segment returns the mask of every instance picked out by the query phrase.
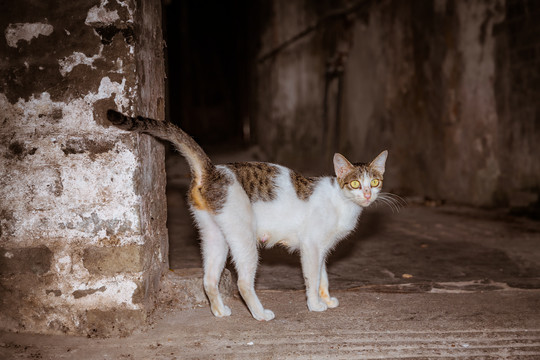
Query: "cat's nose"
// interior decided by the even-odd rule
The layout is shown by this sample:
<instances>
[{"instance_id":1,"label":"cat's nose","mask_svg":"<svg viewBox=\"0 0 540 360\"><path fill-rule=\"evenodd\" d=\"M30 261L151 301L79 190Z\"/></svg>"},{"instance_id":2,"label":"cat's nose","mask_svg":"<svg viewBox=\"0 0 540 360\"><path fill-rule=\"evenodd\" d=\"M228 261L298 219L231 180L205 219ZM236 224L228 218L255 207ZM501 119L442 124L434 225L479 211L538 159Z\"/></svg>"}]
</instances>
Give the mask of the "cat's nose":
<instances>
[{"instance_id":1,"label":"cat's nose","mask_svg":"<svg viewBox=\"0 0 540 360\"><path fill-rule=\"evenodd\" d=\"M365 199L369 200L371 197L371 193L365 192L364 195Z\"/></svg>"}]
</instances>

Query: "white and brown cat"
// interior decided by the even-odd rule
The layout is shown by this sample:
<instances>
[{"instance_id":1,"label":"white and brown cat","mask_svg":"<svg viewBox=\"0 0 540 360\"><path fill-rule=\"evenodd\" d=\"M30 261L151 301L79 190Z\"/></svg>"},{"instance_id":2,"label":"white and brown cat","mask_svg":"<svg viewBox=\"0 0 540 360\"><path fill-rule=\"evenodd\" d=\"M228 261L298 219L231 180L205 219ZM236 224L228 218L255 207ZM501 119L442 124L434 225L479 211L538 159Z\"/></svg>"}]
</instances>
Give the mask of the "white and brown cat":
<instances>
[{"instance_id":1,"label":"white and brown cat","mask_svg":"<svg viewBox=\"0 0 540 360\"><path fill-rule=\"evenodd\" d=\"M336 176L307 178L288 168L275 164L259 162L250 162L214 165L202 149L189 135L173 124L142 117L130 117L110 109L107 114L109 120L120 129L148 134L172 142L189 163L192 179L188 196L191 209L200 233L204 268L204 289L210 301L212 313L219 317L231 315L230 307L225 306L217 287L230 250L238 276L238 290L256 320L272 320L275 313L263 307L254 289L255 276L258 262L258 246L269 247L280 244L300 253L307 295L307 305L310 311L321 311L338 306L338 300L329 294L325 260L328 253L336 244L354 230L362 210L373 203L380 196L388 151L381 152L370 164L352 164L342 155L336 153L333 160Z\"/></svg>"}]
</instances>

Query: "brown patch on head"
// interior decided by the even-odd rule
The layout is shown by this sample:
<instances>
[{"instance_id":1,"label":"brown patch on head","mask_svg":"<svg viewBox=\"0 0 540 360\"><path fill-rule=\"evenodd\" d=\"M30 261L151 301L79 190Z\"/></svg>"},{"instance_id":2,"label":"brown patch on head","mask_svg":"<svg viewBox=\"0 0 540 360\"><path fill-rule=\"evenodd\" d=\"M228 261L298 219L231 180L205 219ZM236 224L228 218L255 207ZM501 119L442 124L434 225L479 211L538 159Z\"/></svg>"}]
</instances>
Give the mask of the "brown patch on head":
<instances>
[{"instance_id":1,"label":"brown patch on head","mask_svg":"<svg viewBox=\"0 0 540 360\"><path fill-rule=\"evenodd\" d=\"M244 190L248 196L251 202L262 201L270 201L276 198L275 189L275 178L278 172L278 168L270 164L261 162L246 162L244 163L236 163L228 164L227 167L233 171Z\"/></svg>"},{"instance_id":2,"label":"brown patch on head","mask_svg":"<svg viewBox=\"0 0 540 360\"><path fill-rule=\"evenodd\" d=\"M198 185L195 181L192 182L189 194L189 199L191 204L195 209L213 212L217 212L222 209L226 199L228 186L232 183L231 179L224 173L218 169L214 168L206 172L202 179L202 184Z\"/></svg>"},{"instance_id":3,"label":"brown patch on head","mask_svg":"<svg viewBox=\"0 0 540 360\"><path fill-rule=\"evenodd\" d=\"M339 176L337 179L339 186L342 188L346 187L351 181L360 179L365 167L365 164L354 164L354 169L352 170L344 176L340 178ZM349 187L347 188L351 189L353 188Z\"/></svg>"},{"instance_id":4,"label":"brown patch on head","mask_svg":"<svg viewBox=\"0 0 540 360\"><path fill-rule=\"evenodd\" d=\"M363 169L364 173L365 171L371 179L379 179L382 183L383 178L383 174L374 168L376 167L372 165L374 164L370 164L358 163L359 164L355 164L355 166L358 166Z\"/></svg>"},{"instance_id":5,"label":"brown patch on head","mask_svg":"<svg viewBox=\"0 0 540 360\"><path fill-rule=\"evenodd\" d=\"M342 178L337 178L338 183L341 188L347 187L350 191L354 189L349 185L351 181L356 180L360 180L363 174L367 174L370 178L375 179L380 179L382 184L383 176L381 173L374 169L368 164L364 163L355 163L352 165L356 168L350 172Z\"/></svg>"},{"instance_id":6,"label":"brown patch on head","mask_svg":"<svg viewBox=\"0 0 540 360\"><path fill-rule=\"evenodd\" d=\"M302 200L306 200L312 195L315 188L315 183L316 179L312 178L307 178L296 172L291 170L290 174L292 183L298 198Z\"/></svg>"}]
</instances>

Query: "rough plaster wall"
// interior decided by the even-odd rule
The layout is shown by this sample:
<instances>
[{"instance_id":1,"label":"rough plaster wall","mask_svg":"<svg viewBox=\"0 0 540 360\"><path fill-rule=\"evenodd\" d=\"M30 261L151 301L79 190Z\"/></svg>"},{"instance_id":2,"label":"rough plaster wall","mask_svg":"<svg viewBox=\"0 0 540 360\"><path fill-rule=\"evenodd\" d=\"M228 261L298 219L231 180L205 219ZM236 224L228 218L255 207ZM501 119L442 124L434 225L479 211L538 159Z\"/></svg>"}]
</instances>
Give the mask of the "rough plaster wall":
<instances>
[{"instance_id":1,"label":"rough plaster wall","mask_svg":"<svg viewBox=\"0 0 540 360\"><path fill-rule=\"evenodd\" d=\"M537 201L540 173L537 159L539 139L537 90L538 78L537 64L538 26L533 20L539 6L522 0L492 0L468 2L437 0L423 2L388 0L352 2L363 6L334 22L326 22L301 39L288 45L259 68L259 106L257 116L266 126L259 136L262 147L277 160L317 167L312 154L321 155L326 130L317 117L324 113L324 88L328 67L309 67L304 64L329 63L344 48L343 97L336 101L343 111L332 119L339 124L339 140L331 150L340 151L358 161L367 161L387 147L390 151L386 188L403 194L424 196L472 205L521 205ZM325 16L313 11L312 5L295 2L299 6L288 16L276 10L263 33L263 49L272 43L275 48L275 34L279 34L289 21L311 15L320 19ZM298 87L309 77L311 89L303 101L311 118L299 116ZM351 22L351 16L353 24L343 37L334 36L338 22ZM304 140L297 136L309 128L313 139L323 139L322 143ZM347 5L337 3L323 10L322 14L335 12ZM287 73L286 82L275 81L285 69L295 69ZM294 161L282 156L282 149L288 149ZM351 32L349 46L340 46L348 37ZM311 44L308 51L300 46L302 42ZM286 124L287 131L280 133L275 131Z\"/></svg>"},{"instance_id":2,"label":"rough plaster wall","mask_svg":"<svg viewBox=\"0 0 540 360\"><path fill-rule=\"evenodd\" d=\"M162 146L153 140L133 136L108 127L104 114L109 107L131 112L145 111L152 116L163 116L163 71L162 56L153 58L148 49L161 49L161 33L146 34L135 23L141 11L135 1L80 1L73 5L61 5L21 1L16 5L2 5L0 23L5 38L0 43L1 63L0 106L2 110L0 136L0 279L1 304L0 323L6 329L45 332L87 333L94 336L128 332L141 323L152 304L152 291L166 263L166 244L163 153ZM149 10L160 13L159 1L144 3ZM154 14L150 21L159 25L162 16ZM162 98L149 90L153 85ZM147 74L153 66L155 74Z\"/></svg>"}]
</instances>

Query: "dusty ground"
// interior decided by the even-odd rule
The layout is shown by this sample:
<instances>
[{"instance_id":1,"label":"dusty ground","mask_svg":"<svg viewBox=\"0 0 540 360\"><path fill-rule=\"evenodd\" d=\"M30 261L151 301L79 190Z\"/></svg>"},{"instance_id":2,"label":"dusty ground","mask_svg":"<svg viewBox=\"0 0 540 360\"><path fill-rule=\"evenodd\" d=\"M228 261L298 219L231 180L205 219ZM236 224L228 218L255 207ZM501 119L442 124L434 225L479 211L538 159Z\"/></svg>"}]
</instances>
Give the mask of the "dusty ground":
<instances>
[{"instance_id":1,"label":"dusty ground","mask_svg":"<svg viewBox=\"0 0 540 360\"><path fill-rule=\"evenodd\" d=\"M307 359L430 358L471 358L477 356L481 358L540 359L539 294L537 290L515 290L461 293L369 293L355 290L335 292L341 302L340 307L324 313L309 313L304 303L304 295L299 291L266 291L259 292L263 302L276 313L277 318L267 324L253 320L240 300L230 302L233 312L231 318L217 319L205 308L184 311L168 312L152 328L126 338L116 339L92 339L62 336L38 336L3 334L0 355L2 359L279 359Z\"/></svg>"},{"instance_id":2,"label":"dusty ground","mask_svg":"<svg viewBox=\"0 0 540 360\"><path fill-rule=\"evenodd\" d=\"M91 339L67 336L48 336L0 333L0 359L225 359L234 358L265 359L472 358L540 359L540 222L523 217L510 216L506 210L483 210L452 206L428 206L423 202L413 200L397 214L384 207L370 209L363 216L356 234L340 244L329 260L330 289L340 300L340 307L321 313L311 313L307 311L298 257L279 249L263 252L257 283L262 302L276 313L276 320L263 324L252 319L242 301L238 297L227 300L233 311L231 318L215 319L207 307L181 311L173 306L163 306L157 313L152 326L124 339ZM185 174L181 166L170 172L169 187L169 217L171 268L200 267L198 241L184 203L186 184Z\"/></svg>"}]
</instances>

